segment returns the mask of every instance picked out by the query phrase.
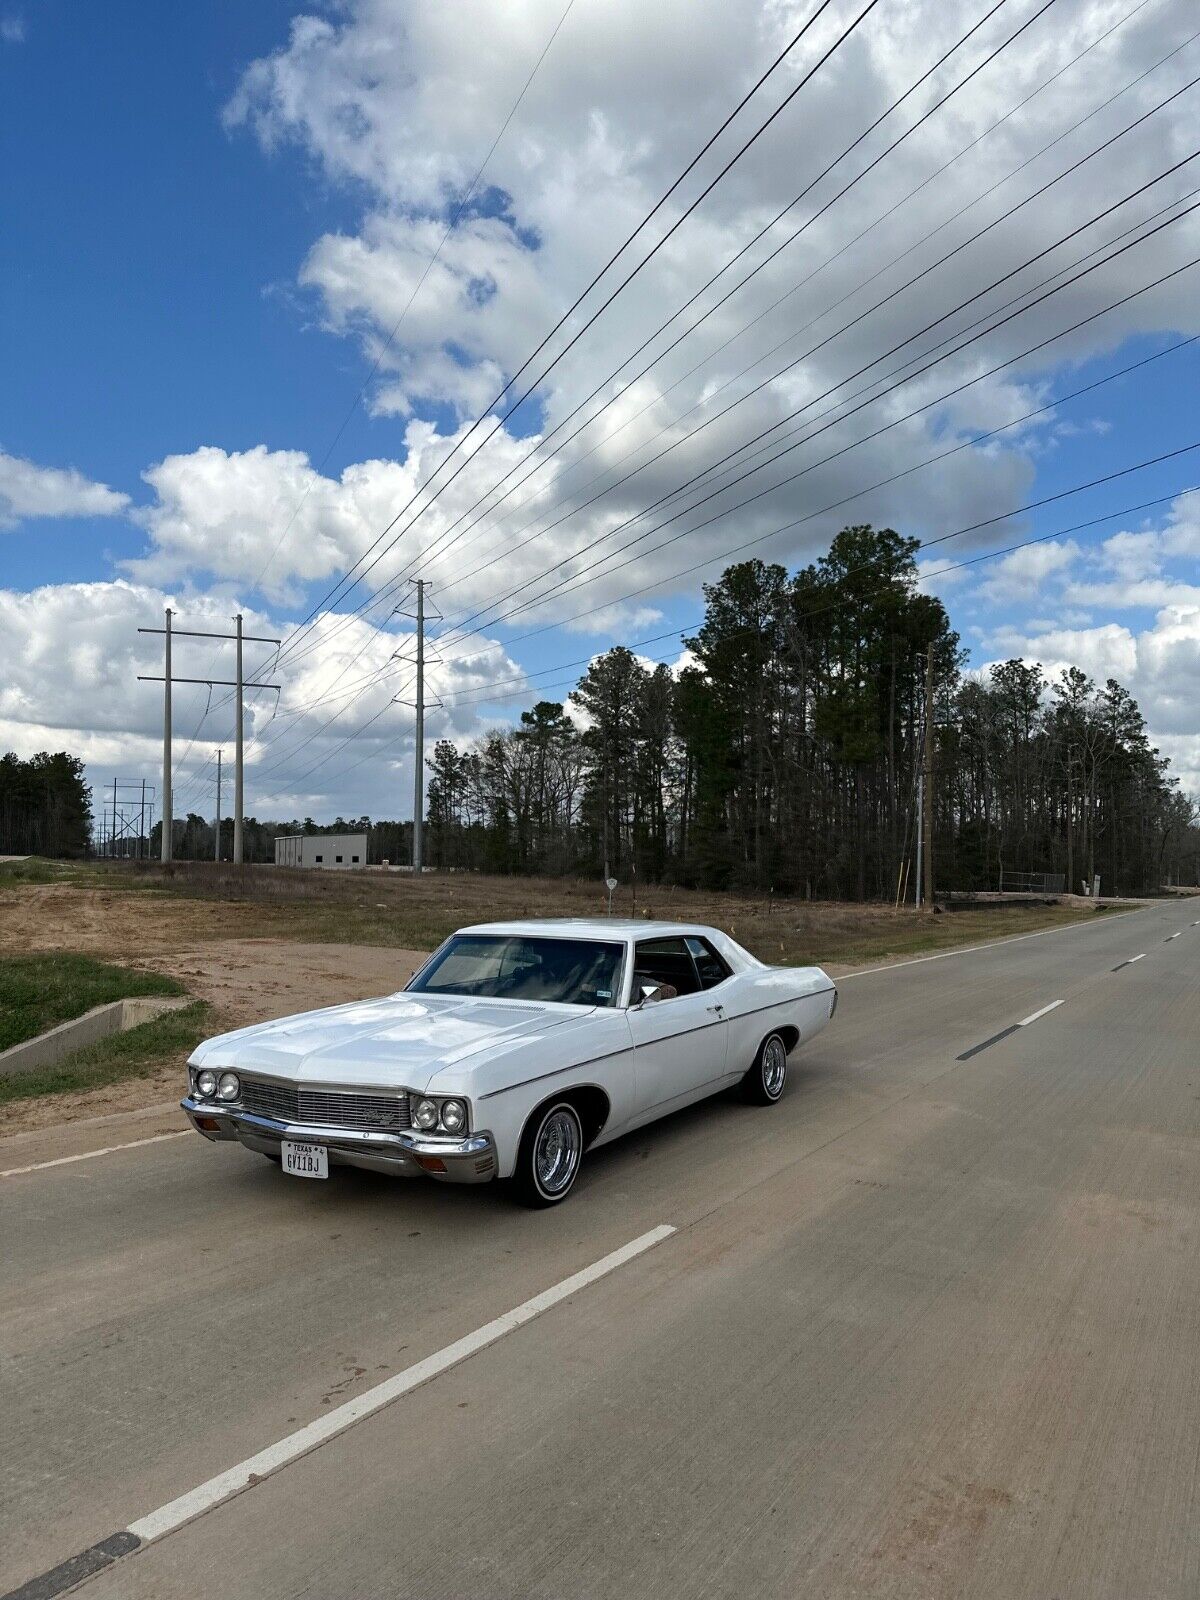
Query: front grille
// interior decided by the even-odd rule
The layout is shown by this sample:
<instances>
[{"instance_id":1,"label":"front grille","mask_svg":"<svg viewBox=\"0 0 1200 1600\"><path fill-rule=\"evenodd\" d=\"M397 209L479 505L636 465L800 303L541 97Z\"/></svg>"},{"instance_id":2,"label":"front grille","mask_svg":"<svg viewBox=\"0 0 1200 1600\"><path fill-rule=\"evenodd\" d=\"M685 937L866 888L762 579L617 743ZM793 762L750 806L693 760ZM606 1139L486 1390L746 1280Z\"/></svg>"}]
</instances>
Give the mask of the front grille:
<instances>
[{"instance_id":1,"label":"front grille","mask_svg":"<svg viewBox=\"0 0 1200 1600\"><path fill-rule=\"evenodd\" d=\"M354 1092L299 1089L295 1085L242 1079L242 1104L247 1111L297 1123L391 1132L410 1129L411 1124L408 1094L381 1096Z\"/></svg>"}]
</instances>

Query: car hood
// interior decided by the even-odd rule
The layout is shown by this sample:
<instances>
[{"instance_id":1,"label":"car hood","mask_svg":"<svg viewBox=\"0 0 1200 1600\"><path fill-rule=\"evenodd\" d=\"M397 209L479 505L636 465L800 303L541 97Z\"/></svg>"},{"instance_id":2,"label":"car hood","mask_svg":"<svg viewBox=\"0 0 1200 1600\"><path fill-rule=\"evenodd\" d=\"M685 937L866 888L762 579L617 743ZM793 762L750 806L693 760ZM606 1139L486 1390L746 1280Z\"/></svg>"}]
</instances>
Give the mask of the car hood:
<instances>
[{"instance_id":1,"label":"car hood","mask_svg":"<svg viewBox=\"0 0 1200 1600\"><path fill-rule=\"evenodd\" d=\"M489 1062L510 1050L525 1047L552 1031L558 1037L579 1027L594 1015L594 1008L400 993L380 999L362 1001L277 1019L217 1036L201 1044L191 1058L192 1065L263 1073L297 1082L396 1087L425 1091L439 1071L471 1065L471 1059L485 1052Z\"/></svg>"}]
</instances>

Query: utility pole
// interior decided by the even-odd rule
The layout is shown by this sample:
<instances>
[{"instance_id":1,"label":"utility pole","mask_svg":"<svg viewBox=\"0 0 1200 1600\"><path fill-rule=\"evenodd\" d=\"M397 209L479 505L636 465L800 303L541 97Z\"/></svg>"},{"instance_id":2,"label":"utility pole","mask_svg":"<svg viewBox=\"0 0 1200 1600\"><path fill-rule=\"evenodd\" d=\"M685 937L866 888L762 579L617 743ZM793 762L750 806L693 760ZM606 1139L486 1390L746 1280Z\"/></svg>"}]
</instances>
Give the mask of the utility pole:
<instances>
[{"instance_id":1,"label":"utility pole","mask_svg":"<svg viewBox=\"0 0 1200 1600\"><path fill-rule=\"evenodd\" d=\"M141 798L139 816L138 858L141 859L146 848L145 811L146 802L145 797L145 780L144 777L141 781Z\"/></svg>"},{"instance_id":2,"label":"utility pole","mask_svg":"<svg viewBox=\"0 0 1200 1600\"><path fill-rule=\"evenodd\" d=\"M221 771L222 751L218 748L217 757L216 807L215 846L214 859L218 864L221 859L221 795L222 775Z\"/></svg>"},{"instance_id":3,"label":"utility pole","mask_svg":"<svg viewBox=\"0 0 1200 1600\"><path fill-rule=\"evenodd\" d=\"M116 855L117 821L117 781L114 776L112 787L112 827L111 831L112 845L112 854Z\"/></svg>"},{"instance_id":4,"label":"utility pole","mask_svg":"<svg viewBox=\"0 0 1200 1600\"><path fill-rule=\"evenodd\" d=\"M420 874L423 868L423 816L424 782L423 775L424 719L424 580L416 579L416 697L415 708L414 789L412 866L414 875Z\"/></svg>"},{"instance_id":5,"label":"utility pole","mask_svg":"<svg viewBox=\"0 0 1200 1600\"><path fill-rule=\"evenodd\" d=\"M168 864L172 858L173 803L172 784L172 610L168 607L165 612L164 720L163 795L161 810L161 861Z\"/></svg>"},{"instance_id":6,"label":"utility pole","mask_svg":"<svg viewBox=\"0 0 1200 1600\"><path fill-rule=\"evenodd\" d=\"M243 793L244 714L243 669L243 647L242 614L238 613L235 619L236 629L236 727L233 861L239 866L243 861Z\"/></svg>"},{"instance_id":7,"label":"utility pole","mask_svg":"<svg viewBox=\"0 0 1200 1600\"><path fill-rule=\"evenodd\" d=\"M931 640L927 651L926 674L924 746L922 769L922 892L923 903L926 907L933 908L933 739L934 717L933 693L934 673L934 645Z\"/></svg>"},{"instance_id":8,"label":"utility pole","mask_svg":"<svg viewBox=\"0 0 1200 1600\"><path fill-rule=\"evenodd\" d=\"M243 670L243 643L248 642L279 645L280 639L245 635L242 629L242 614L236 616L236 634L227 634L190 630L172 630L171 611L167 608L165 629L139 628L138 633L165 633L166 640L164 682L164 775L162 813L162 860L168 863L171 859L171 690L172 683L205 684L209 687L227 687L235 689L237 703L236 726L235 820L234 861L241 863L242 854L244 694L246 689L280 690L277 684L245 680ZM237 676L233 681L173 676L171 666L171 643L173 635L237 641ZM139 681L160 681L158 675L139 675Z\"/></svg>"}]
</instances>

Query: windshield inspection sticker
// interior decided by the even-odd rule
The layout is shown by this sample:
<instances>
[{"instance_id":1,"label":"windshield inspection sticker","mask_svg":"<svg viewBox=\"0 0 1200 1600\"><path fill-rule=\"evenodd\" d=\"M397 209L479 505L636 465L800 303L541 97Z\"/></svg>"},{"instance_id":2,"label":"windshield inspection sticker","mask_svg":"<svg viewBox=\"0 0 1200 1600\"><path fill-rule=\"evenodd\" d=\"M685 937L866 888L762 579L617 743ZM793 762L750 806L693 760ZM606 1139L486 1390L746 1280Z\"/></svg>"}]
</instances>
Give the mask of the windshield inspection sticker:
<instances>
[{"instance_id":1,"label":"windshield inspection sticker","mask_svg":"<svg viewBox=\"0 0 1200 1600\"><path fill-rule=\"evenodd\" d=\"M609 989L597 989L596 992L598 998L605 999L611 998L613 992Z\"/></svg>"}]
</instances>

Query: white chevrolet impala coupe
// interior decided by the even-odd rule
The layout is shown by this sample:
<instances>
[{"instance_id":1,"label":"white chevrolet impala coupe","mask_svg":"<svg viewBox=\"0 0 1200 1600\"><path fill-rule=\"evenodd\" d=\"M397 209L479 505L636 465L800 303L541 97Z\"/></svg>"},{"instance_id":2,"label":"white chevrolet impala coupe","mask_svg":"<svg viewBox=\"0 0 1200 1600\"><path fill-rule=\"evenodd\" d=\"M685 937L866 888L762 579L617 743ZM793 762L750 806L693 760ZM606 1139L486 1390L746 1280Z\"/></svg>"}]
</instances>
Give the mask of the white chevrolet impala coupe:
<instances>
[{"instance_id":1,"label":"white chevrolet impala coupe","mask_svg":"<svg viewBox=\"0 0 1200 1600\"><path fill-rule=\"evenodd\" d=\"M278 1162L291 1176L326 1178L332 1163L462 1184L510 1178L518 1198L533 1206L557 1205L572 1191L584 1152L734 1084L756 1105L772 1105L783 1095L790 1052L822 1030L835 1012L837 989L821 967L770 968L716 929L688 924L597 919L494 923L466 928L449 938L399 993L259 1024L207 1040L191 1057L185 1110L195 1128L211 1141L233 1140Z\"/></svg>"}]
</instances>

